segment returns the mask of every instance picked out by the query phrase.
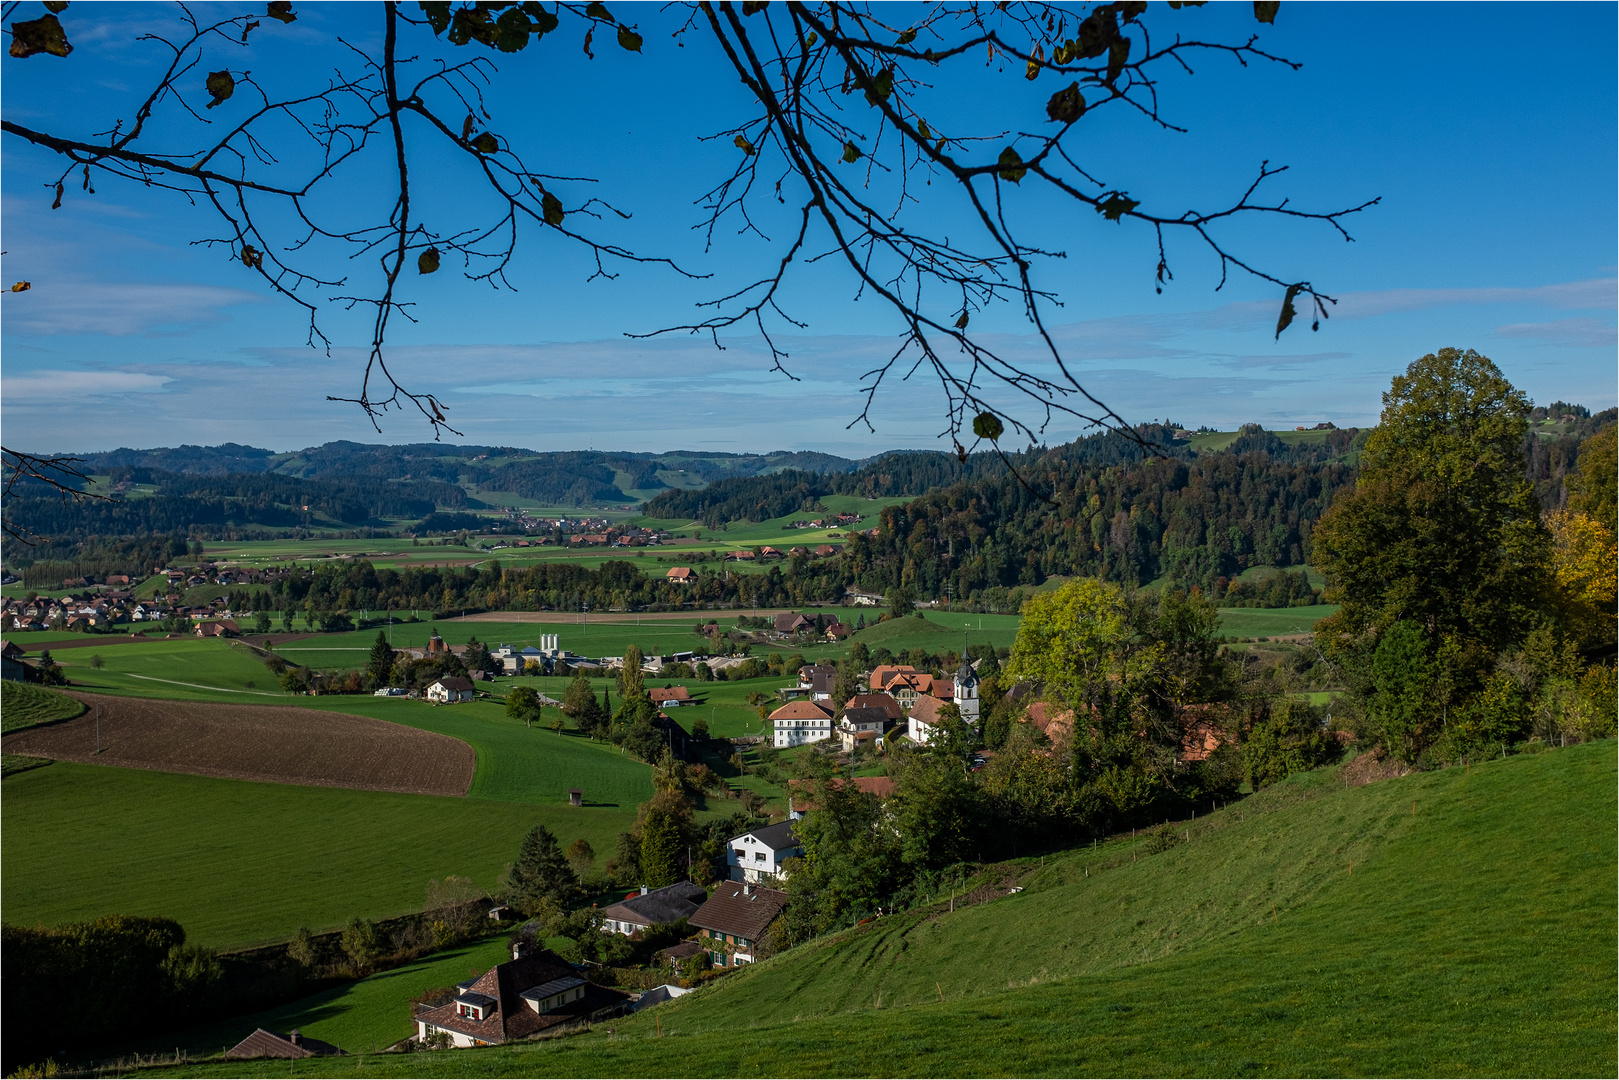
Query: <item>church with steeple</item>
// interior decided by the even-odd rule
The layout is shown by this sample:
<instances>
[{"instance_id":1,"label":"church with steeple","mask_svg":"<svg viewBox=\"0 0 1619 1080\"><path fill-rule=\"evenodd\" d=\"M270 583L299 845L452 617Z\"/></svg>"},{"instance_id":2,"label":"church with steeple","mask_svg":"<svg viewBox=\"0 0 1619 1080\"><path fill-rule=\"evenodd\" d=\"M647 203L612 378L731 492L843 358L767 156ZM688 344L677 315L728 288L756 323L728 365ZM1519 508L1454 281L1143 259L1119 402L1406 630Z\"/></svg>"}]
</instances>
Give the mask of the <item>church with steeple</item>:
<instances>
[{"instance_id":1,"label":"church with steeple","mask_svg":"<svg viewBox=\"0 0 1619 1080\"><path fill-rule=\"evenodd\" d=\"M962 718L968 725L978 725L980 718L980 709L978 683L976 673L970 660L964 652L960 667L955 677L954 696L953 700L960 712Z\"/></svg>"}]
</instances>

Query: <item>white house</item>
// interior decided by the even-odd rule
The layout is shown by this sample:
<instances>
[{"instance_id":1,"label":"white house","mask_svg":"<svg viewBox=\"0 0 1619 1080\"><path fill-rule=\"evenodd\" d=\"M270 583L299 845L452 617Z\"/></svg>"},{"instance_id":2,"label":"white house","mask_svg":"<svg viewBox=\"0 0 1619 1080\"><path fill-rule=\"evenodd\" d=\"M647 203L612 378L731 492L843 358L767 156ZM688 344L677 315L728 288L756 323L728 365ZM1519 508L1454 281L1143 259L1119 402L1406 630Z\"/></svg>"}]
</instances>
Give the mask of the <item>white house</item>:
<instances>
[{"instance_id":1,"label":"white house","mask_svg":"<svg viewBox=\"0 0 1619 1080\"><path fill-rule=\"evenodd\" d=\"M833 733L831 702L823 703L800 699L788 703L770 714L769 718L773 727L773 745L778 748L798 746L830 739Z\"/></svg>"},{"instance_id":2,"label":"white house","mask_svg":"<svg viewBox=\"0 0 1619 1080\"><path fill-rule=\"evenodd\" d=\"M785 821L732 838L727 844L727 861L731 880L752 883L777 881L784 876L783 865L787 859L802 855L802 847L795 834L792 821Z\"/></svg>"},{"instance_id":3,"label":"white house","mask_svg":"<svg viewBox=\"0 0 1619 1080\"><path fill-rule=\"evenodd\" d=\"M452 703L470 701L475 697L474 683L469 679L456 676L448 676L438 680L427 688L425 695L428 700L437 703Z\"/></svg>"},{"instance_id":4,"label":"white house","mask_svg":"<svg viewBox=\"0 0 1619 1080\"><path fill-rule=\"evenodd\" d=\"M513 960L495 966L479 977L457 984L455 996L443 1005L419 1010L414 1016L418 1042L445 1035L452 1047L496 1045L629 1012L632 1003L628 995L590 984L558 956L544 949L529 955L520 943L513 947Z\"/></svg>"},{"instance_id":5,"label":"white house","mask_svg":"<svg viewBox=\"0 0 1619 1080\"><path fill-rule=\"evenodd\" d=\"M602 932L630 935L647 930L654 926L673 924L682 919L689 919L707 898L706 890L690 881L685 881L654 890L642 886L639 894L608 906L602 912Z\"/></svg>"}]
</instances>

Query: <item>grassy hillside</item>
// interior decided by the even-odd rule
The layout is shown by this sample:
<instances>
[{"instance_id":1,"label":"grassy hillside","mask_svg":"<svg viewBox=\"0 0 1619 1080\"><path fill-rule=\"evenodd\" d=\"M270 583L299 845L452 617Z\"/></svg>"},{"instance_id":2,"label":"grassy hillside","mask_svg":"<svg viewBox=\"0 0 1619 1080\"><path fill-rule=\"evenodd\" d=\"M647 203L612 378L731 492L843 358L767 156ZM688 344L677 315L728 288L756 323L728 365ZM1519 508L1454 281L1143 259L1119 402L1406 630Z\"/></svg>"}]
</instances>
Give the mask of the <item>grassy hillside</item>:
<instances>
[{"instance_id":1,"label":"grassy hillside","mask_svg":"<svg viewBox=\"0 0 1619 1080\"><path fill-rule=\"evenodd\" d=\"M193 941L218 948L284 939L300 926L335 928L357 913L373 918L420 909L428 880L463 874L489 890L534 824L547 824L565 844L582 835L605 857L634 818L635 806L572 808L560 803L532 804L476 798L451 798L278 785L61 762L4 779L5 842L0 854L6 922L55 924L115 913L170 916L180 921Z\"/></svg>"},{"instance_id":2,"label":"grassy hillside","mask_svg":"<svg viewBox=\"0 0 1619 1080\"><path fill-rule=\"evenodd\" d=\"M7 733L55 721L74 718L85 711L85 706L70 697L35 685L9 680L0 681L0 730Z\"/></svg>"},{"instance_id":3,"label":"grassy hillside","mask_svg":"<svg viewBox=\"0 0 1619 1080\"><path fill-rule=\"evenodd\" d=\"M296 1074L449 1075L1256 1075L1260 1074L1605 1075L1615 1071L1615 742L1604 742L1348 789L1333 769L1297 778L1191 825L1192 841L1149 857L1134 840L1018 866L1023 892L952 912L946 907L882 919L757 965L681 1001L603 1031L550 1043L336 1063L299 1062ZM287 1065L229 1067L234 1074L280 1074Z\"/></svg>"}]
</instances>

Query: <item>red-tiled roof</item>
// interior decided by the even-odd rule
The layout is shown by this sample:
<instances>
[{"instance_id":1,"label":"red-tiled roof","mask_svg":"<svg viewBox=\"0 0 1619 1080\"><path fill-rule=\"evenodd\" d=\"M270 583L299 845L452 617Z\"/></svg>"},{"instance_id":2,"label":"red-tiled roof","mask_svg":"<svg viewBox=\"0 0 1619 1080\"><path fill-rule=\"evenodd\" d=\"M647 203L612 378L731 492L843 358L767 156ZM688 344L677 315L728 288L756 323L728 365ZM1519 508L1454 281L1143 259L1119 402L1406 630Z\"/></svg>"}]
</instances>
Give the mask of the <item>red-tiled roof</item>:
<instances>
[{"instance_id":1,"label":"red-tiled roof","mask_svg":"<svg viewBox=\"0 0 1619 1080\"><path fill-rule=\"evenodd\" d=\"M693 927L741 937L750 941L757 940L787 905L787 892L755 886L747 887L741 882L722 882L711 897L689 920Z\"/></svg>"},{"instance_id":2,"label":"red-tiled roof","mask_svg":"<svg viewBox=\"0 0 1619 1080\"><path fill-rule=\"evenodd\" d=\"M818 703L805 699L799 699L788 703L770 714L769 720L824 720L831 718L832 712Z\"/></svg>"},{"instance_id":3,"label":"red-tiled roof","mask_svg":"<svg viewBox=\"0 0 1619 1080\"><path fill-rule=\"evenodd\" d=\"M881 708L891 720L899 720L903 718L903 711L895 699L889 694L880 692L855 695L844 706L845 710L857 708Z\"/></svg>"},{"instance_id":4,"label":"red-tiled roof","mask_svg":"<svg viewBox=\"0 0 1619 1080\"><path fill-rule=\"evenodd\" d=\"M554 980L576 977L575 970L550 950L540 950L528 956L498 964L462 991L488 996L496 1003L490 1015L481 1021L458 1015L454 1002L417 1014L413 1019L432 1026L459 1032L486 1043L495 1044L531 1035L551 1027L580 1020L625 998L623 994L589 984L584 998L547 1013L536 1013L521 997L522 992Z\"/></svg>"}]
</instances>

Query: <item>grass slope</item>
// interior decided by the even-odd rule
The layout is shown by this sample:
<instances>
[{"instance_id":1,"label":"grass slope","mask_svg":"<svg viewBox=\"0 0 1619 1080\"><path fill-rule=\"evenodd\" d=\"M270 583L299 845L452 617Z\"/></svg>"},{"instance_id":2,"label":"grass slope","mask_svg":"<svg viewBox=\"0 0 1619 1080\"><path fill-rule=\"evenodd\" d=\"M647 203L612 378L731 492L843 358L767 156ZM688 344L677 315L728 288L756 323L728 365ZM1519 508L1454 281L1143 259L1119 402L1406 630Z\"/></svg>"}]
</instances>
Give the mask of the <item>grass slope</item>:
<instances>
[{"instance_id":1,"label":"grass slope","mask_svg":"<svg viewBox=\"0 0 1619 1080\"><path fill-rule=\"evenodd\" d=\"M0 681L0 730L9 733L42 724L76 717L85 711L85 706L70 697L41 687L11 680Z\"/></svg>"},{"instance_id":2,"label":"grass slope","mask_svg":"<svg viewBox=\"0 0 1619 1080\"><path fill-rule=\"evenodd\" d=\"M170 916L180 921L193 941L219 948L286 938L301 925L330 929L358 914L376 918L420 908L428 880L459 873L490 889L530 828L546 823L565 845L581 835L605 856L634 818L634 804L605 808L435 797L255 783L61 762L4 779L5 843L0 853L6 921L55 924L115 913Z\"/></svg>"},{"instance_id":3,"label":"grass slope","mask_svg":"<svg viewBox=\"0 0 1619 1080\"><path fill-rule=\"evenodd\" d=\"M1220 608L1220 630L1225 634L1245 637L1291 635L1312 632L1316 622L1338 612L1338 604L1325 604L1291 608L1266 609L1254 608Z\"/></svg>"},{"instance_id":4,"label":"grass slope","mask_svg":"<svg viewBox=\"0 0 1619 1080\"><path fill-rule=\"evenodd\" d=\"M341 1063L298 1062L295 1074L432 1075L1369 1075L1611 1075L1615 1070L1615 742L1605 742L1345 790L1332 770L1301 777L1198 822L1191 843L1143 857L1130 840L1025 866L1024 891L980 906L891 917L787 953L615 1029L549 1043ZM235 1075L280 1074L278 1063L228 1067Z\"/></svg>"}]
</instances>

